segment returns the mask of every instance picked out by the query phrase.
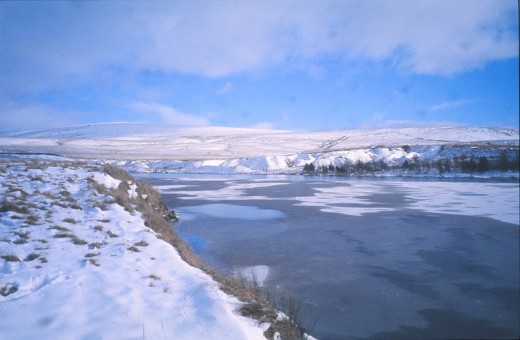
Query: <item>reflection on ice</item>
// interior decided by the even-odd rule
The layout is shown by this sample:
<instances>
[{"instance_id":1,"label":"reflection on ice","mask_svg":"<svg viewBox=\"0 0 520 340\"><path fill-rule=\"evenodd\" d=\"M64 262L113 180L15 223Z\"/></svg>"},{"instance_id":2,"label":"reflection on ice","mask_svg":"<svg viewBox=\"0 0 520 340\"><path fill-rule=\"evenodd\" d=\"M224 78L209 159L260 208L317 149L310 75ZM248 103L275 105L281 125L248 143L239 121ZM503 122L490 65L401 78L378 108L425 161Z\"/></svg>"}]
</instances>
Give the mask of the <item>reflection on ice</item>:
<instances>
[{"instance_id":1,"label":"reflection on ice","mask_svg":"<svg viewBox=\"0 0 520 340\"><path fill-rule=\"evenodd\" d=\"M203 205L182 207L177 210L184 220L192 220L198 216L206 216L218 218L228 218L250 220L261 220L282 218L286 215L280 211L272 209L263 209L253 206L246 206L227 204L207 204Z\"/></svg>"}]
</instances>

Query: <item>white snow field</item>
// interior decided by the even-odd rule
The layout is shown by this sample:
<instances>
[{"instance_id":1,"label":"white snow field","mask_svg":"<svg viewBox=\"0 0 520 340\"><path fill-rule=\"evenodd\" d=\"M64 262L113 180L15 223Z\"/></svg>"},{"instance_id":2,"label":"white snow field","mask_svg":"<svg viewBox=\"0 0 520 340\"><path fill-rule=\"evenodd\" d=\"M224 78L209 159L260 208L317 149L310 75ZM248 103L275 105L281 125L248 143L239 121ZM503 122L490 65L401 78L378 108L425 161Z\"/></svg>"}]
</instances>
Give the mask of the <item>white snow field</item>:
<instances>
[{"instance_id":1,"label":"white snow field","mask_svg":"<svg viewBox=\"0 0 520 340\"><path fill-rule=\"evenodd\" d=\"M110 196L97 190L95 186L116 187L121 182L104 173L101 165L56 162L0 161L0 339L265 339L263 333L268 325L259 325L254 320L238 315L236 311L243 303L221 291L218 284L202 271L190 266L183 261L174 247L157 237L156 233L146 226L141 212L126 210ZM136 183L129 183L128 197L138 195Z\"/></svg>"},{"instance_id":2,"label":"white snow field","mask_svg":"<svg viewBox=\"0 0 520 340\"><path fill-rule=\"evenodd\" d=\"M407 159L432 160L459 154L497 157L489 150L498 147L513 147L518 149L519 139L519 129L467 127L444 127L306 132L220 127L186 127L133 123L105 123L59 129L4 133L0 135L0 153L39 153L86 159L106 159L117 161L131 172L229 173L300 173L306 164L312 163L317 167L374 162L383 162L389 165L402 165Z\"/></svg>"}]
</instances>

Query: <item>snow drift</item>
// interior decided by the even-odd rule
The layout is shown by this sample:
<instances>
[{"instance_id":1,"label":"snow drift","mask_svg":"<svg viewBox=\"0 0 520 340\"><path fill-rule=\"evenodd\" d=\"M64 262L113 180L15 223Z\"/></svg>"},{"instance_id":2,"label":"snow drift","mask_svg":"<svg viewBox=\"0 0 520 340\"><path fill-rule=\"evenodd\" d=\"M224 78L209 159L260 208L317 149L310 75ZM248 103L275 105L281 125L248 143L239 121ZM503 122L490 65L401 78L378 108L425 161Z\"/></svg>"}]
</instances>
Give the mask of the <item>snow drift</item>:
<instances>
[{"instance_id":1,"label":"snow drift","mask_svg":"<svg viewBox=\"0 0 520 340\"><path fill-rule=\"evenodd\" d=\"M262 327L252 320L238 315L235 311L241 304L237 299L222 292L216 282L206 274L184 262L175 248L159 238L157 233L145 225L144 215L123 202L116 203L113 197L102 193L111 188L120 188L121 181L103 172L100 166L51 163L23 162L18 161L0 164L0 306L0 337L7 339L50 339L69 338L96 339L100 338L115 339L167 338L184 339L202 338L215 339L264 339ZM127 183L128 191L122 198L143 195L135 183Z\"/></svg>"}]
</instances>

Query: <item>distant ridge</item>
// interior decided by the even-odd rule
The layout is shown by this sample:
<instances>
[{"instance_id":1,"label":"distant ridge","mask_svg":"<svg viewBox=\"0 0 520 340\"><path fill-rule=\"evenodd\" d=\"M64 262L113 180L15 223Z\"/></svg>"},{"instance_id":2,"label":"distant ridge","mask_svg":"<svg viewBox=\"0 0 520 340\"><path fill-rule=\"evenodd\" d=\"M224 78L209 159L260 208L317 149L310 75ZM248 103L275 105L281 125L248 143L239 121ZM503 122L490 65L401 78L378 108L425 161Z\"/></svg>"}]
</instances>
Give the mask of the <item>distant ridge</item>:
<instances>
[{"instance_id":1,"label":"distant ridge","mask_svg":"<svg viewBox=\"0 0 520 340\"><path fill-rule=\"evenodd\" d=\"M74 139L103 138L107 138L149 136L156 136L173 135L181 133L200 132L205 132L212 131L220 133L237 133L241 134L256 131L261 131L265 132L272 131L283 131L281 130L271 130L247 128L219 127L191 126L185 126L166 124L140 123L134 122L106 122L73 126L69 127L48 129L19 131L13 131L0 133L0 137L52 138Z\"/></svg>"},{"instance_id":2,"label":"distant ridge","mask_svg":"<svg viewBox=\"0 0 520 340\"><path fill-rule=\"evenodd\" d=\"M408 156L401 157L414 157L415 152L424 156L425 150L439 150L436 157L442 157L442 147L463 148L457 151L461 156L472 154L475 148L495 149L512 148L518 150L519 140L519 129L456 126L408 128L396 128L307 132L226 127L200 126L195 127L138 123L124 123L116 122L84 125L65 128L15 132L0 134L0 153L27 153L50 154L73 158L132 161L156 161L211 162L209 163L192 163L187 167L183 164L183 171L195 171L227 161L224 171L231 167L235 169L256 169L253 171L285 171L285 162L290 171L300 171L304 165L324 158L329 157L358 159L364 162L371 162L380 157L373 152L387 152L382 149L392 149L394 159L397 149L404 150ZM177 167L171 163L168 168ZM348 158L345 152L349 152Z\"/></svg>"},{"instance_id":3,"label":"distant ridge","mask_svg":"<svg viewBox=\"0 0 520 340\"><path fill-rule=\"evenodd\" d=\"M76 139L128 137L151 136L164 136L180 134L185 135L195 134L208 135L239 134L261 134L265 133L272 134L282 133L296 135L309 134L313 136L335 135L340 134L357 136L366 135L400 134L413 136L419 139L445 141L455 141L513 139L518 138L519 130L511 128L482 127L457 126L389 128L332 130L328 131L296 131L231 127L207 126L183 126L167 124L141 123L135 122L104 122L59 128L35 130L0 132L0 137L52 138Z\"/></svg>"}]
</instances>

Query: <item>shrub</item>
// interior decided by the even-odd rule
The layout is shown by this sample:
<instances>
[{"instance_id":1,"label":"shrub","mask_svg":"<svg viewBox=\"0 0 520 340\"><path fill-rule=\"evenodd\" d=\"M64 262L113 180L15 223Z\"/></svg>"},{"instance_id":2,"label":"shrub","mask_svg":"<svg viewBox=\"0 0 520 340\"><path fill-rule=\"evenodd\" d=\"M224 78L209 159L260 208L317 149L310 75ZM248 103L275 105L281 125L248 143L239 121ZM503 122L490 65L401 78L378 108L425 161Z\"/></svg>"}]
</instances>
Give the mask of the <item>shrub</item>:
<instances>
[{"instance_id":1,"label":"shrub","mask_svg":"<svg viewBox=\"0 0 520 340\"><path fill-rule=\"evenodd\" d=\"M18 285L15 283L8 283L1 287L0 288L0 295L4 296L5 297L18 291Z\"/></svg>"},{"instance_id":2,"label":"shrub","mask_svg":"<svg viewBox=\"0 0 520 340\"><path fill-rule=\"evenodd\" d=\"M68 228L55 225L56 226L53 226L47 229L54 229L60 231L67 232L65 231L70 231L70 229L68 229Z\"/></svg>"},{"instance_id":3,"label":"shrub","mask_svg":"<svg viewBox=\"0 0 520 340\"><path fill-rule=\"evenodd\" d=\"M108 230L107 233L108 236L112 238L120 237L119 236L119 235L114 233L110 230Z\"/></svg>"},{"instance_id":4,"label":"shrub","mask_svg":"<svg viewBox=\"0 0 520 340\"><path fill-rule=\"evenodd\" d=\"M94 243L89 244L89 249L100 249L101 247L101 243L97 242L92 242Z\"/></svg>"},{"instance_id":5,"label":"shrub","mask_svg":"<svg viewBox=\"0 0 520 340\"><path fill-rule=\"evenodd\" d=\"M40 254L32 253L31 253L25 257L24 261L28 262L31 261L32 261L36 259L41 256Z\"/></svg>"},{"instance_id":6,"label":"shrub","mask_svg":"<svg viewBox=\"0 0 520 340\"><path fill-rule=\"evenodd\" d=\"M72 243L76 245L86 245L88 242L79 238L78 237L74 235L75 236L71 237Z\"/></svg>"},{"instance_id":7,"label":"shrub","mask_svg":"<svg viewBox=\"0 0 520 340\"><path fill-rule=\"evenodd\" d=\"M15 255L3 255L5 256L1 256L1 258L8 262L20 262L21 260Z\"/></svg>"},{"instance_id":8,"label":"shrub","mask_svg":"<svg viewBox=\"0 0 520 340\"><path fill-rule=\"evenodd\" d=\"M70 196L71 194L70 192L66 190L63 190L59 192L60 195L66 197L66 198Z\"/></svg>"},{"instance_id":9,"label":"shrub","mask_svg":"<svg viewBox=\"0 0 520 340\"><path fill-rule=\"evenodd\" d=\"M136 243L135 242L135 246L144 247L148 246L148 243L146 241L142 240L140 241Z\"/></svg>"},{"instance_id":10,"label":"shrub","mask_svg":"<svg viewBox=\"0 0 520 340\"><path fill-rule=\"evenodd\" d=\"M145 225L157 233L157 236L176 248L183 260L189 264L202 270L219 282L223 291L236 297L240 300L246 302L246 308L241 313L248 314L247 307L252 316L261 322L268 322L272 325L264 334L273 336L275 332L279 332L283 338L296 339L301 339L301 330L293 320L276 321L276 315L273 303L268 301L264 298L260 289L256 283L251 284L242 278L232 278L221 275L205 265L201 258L197 256L185 241L177 236L175 231L170 222L176 219L175 214L161 201L159 192L146 183L137 182L125 172L110 165L105 165L105 172L114 178L121 180L126 183L133 182L137 184L137 197L131 199L125 190L125 195L141 214L145 221ZM138 253L138 248L134 245L127 249ZM109 194L114 194L114 189Z\"/></svg>"},{"instance_id":11,"label":"shrub","mask_svg":"<svg viewBox=\"0 0 520 340\"><path fill-rule=\"evenodd\" d=\"M107 163L105 163L104 166L104 173L110 176L115 179L121 180L121 181L126 183L131 182L135 182L135 181L132 176L125 171L117 167Z\"/></svg>"},{"instance_id":12,"label":"shrub","mask_svg":"<svg viewBox=\"0 0 520 340\"><path fill-rule=\"evenodd\" d=\"M29 225L36 225L39 220L39 218L37 216L33 215L29 215L26 219L26 223Z\"/></svg>"},{"instance_id":13,"label":"shrub","mask_svg":"<svg viewBox=\"0 0 520 340\"><path fill-rule=\"evenodd\" d=\"M53 238L72 238L76 236L71 234L65 233L58 233L54 235Z\"/></svg>"},{"instance_id":14,"label":"shrub","mask_svg":"<svg viewBox=\"0 0 520 340\"><path fill-rule=\"evenodd\" d=\"M1 204L0 207L0 212L14 212L22 214L28 214L29 212L28 208L24 206L19 206L8 200L4 199Z\"/></svg>"},{"instance_id":15,"label":"shrub","mask_svg":"<svg viewBox=\"0 0 520 340\"><path fill-rule=\"evenodd\" d=\"M57 200L59 197L52 194L53 193L47 192L43 192L42 194L43 196L52 200Z\"/></svg>"},{"instance_id":16,"label":"shrub","mask_svg":"<svg viewBox=\"0 0 520 340\"><path fill-rule=\"evenodd\" d=\"M16 231L13 233L20 238L25 240L29 239L30 235L30 233L28 232L22 232L24 233Z\"/></svg>"}]
</instances>

